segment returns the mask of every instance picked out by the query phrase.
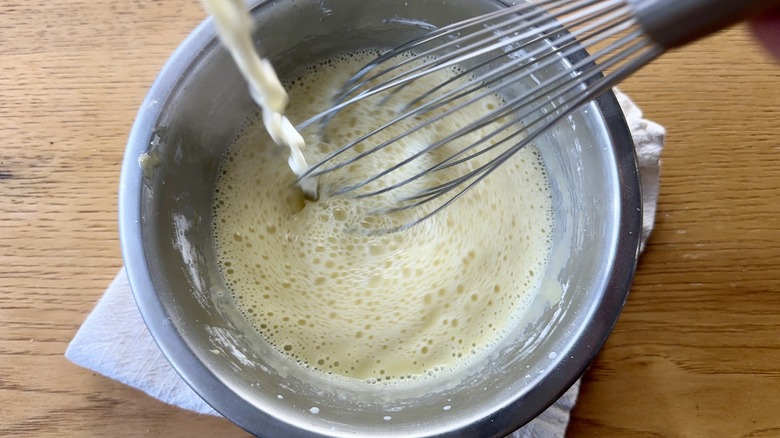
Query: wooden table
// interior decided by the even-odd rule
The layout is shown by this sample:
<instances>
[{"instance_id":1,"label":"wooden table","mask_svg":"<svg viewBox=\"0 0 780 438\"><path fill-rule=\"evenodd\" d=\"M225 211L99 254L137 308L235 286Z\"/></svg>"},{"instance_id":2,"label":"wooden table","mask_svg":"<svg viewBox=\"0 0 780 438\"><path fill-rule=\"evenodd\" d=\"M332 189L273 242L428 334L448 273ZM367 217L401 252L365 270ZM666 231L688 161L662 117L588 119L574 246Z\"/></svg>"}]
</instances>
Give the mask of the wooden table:
<instances>
[{"instance_id":1,"label":"wooden table","mask_svg":"<svg viewBox=\"0 0 780 438\"><path fill-rule=\"evenodd\" d=\"M612 337L585 378L569 432L571 437L780 437L780 135L780 69L755 46L744 29L737 29L671 54L630 80L624 87L652 118L669 128L668 142L663 158L663 177L656 230L640 263L631 296ZM73 365L63 358L65 347L122 263L117 236L117 184L124 143L139 105L165 59L204 15L196 1L5 0L0 8L0 436L245 436L226 420L195 415L160 403L137 391Z\"/></svg>"}]
</instances>

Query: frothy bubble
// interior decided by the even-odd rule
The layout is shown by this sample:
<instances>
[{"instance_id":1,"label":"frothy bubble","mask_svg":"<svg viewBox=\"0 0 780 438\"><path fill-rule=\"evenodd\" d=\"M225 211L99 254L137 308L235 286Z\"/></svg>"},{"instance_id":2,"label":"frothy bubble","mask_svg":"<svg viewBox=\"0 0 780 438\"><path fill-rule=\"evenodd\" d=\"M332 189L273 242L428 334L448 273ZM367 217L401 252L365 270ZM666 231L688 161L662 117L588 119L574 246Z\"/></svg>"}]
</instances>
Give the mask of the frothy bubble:
<instances>
[{"instance_id":1,"label":"frothy bubble","mask_svg":"<svg viewBox=\"0 0 780 438\"><path fill-rule=\"evenodd\" d=\"M450 373L487 353L505 337L534 298L548 259L553 221L551 196L543 161L534 147L527 147L454 204L418 226L392 234L372 234L409 218L372 214L404 196L452 179L453 172L439 171L392 194L365 198L323 196L318 202L309 202L294 185L294 177L286 166L286 152L274 145L262 128L259 114L253 115L239 133L222 162L213 203L213 230L218 262L228 290L242 314L279 353L302 366L329 376L373 384L401 385ZM379 53L368 50L343 54L304 69L285 83L291 97L287 115L296 123L329 106L333 94L347 78ZM504 104L497 96L445 119L446 124L412 135L382 153L370 155L343 170L320 177L320 187L325 189L363 180L489 111ZM313 163L396 114L392 102L382 105L369 101L345 109L322 132L316 127L303 132L307 142L306 159ZM451 144L392 174L387 182L402 181L451 154L463 144ZM392 101L407 102L455 74L451 71L442 71L405 87ZM360 148L366 150L421 122L408 120L384 131ZM471 142L488 136L490 125L462 139ZM492 157L487 154L472 160L472 167Z\"/></svg>"}]
</instances>

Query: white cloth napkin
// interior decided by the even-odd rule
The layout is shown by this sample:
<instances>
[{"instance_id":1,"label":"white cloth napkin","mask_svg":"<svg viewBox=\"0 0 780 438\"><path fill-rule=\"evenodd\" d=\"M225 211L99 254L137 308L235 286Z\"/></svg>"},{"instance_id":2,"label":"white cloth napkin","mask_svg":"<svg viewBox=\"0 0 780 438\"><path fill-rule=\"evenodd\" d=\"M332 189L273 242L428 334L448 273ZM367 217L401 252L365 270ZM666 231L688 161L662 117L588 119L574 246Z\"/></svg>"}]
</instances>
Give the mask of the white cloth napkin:
<instances>
[{"instance_id":1,"label":"white cloth napkin","mask_svg":"<svg viewBox=\"0 0 780 438\"><path fill-rule=\"evenodd\" d=\"M124 268L117 275L77 333L65 353L66 357L74 363L138 389L164 402L203 414L219 415L192 390L178 375L163 356L148 331L136 306ZM643 118L641 110L624 94L616 90L616 94L625 114L635 142L640 167L644 206L642 249L653 228L659 187L660 163L659 158L664 144L665 128ZM563 437L579 391L579 381L554 404L534 420L510 436L518 438L545 437Z\"/></svg>"}]
</instances>

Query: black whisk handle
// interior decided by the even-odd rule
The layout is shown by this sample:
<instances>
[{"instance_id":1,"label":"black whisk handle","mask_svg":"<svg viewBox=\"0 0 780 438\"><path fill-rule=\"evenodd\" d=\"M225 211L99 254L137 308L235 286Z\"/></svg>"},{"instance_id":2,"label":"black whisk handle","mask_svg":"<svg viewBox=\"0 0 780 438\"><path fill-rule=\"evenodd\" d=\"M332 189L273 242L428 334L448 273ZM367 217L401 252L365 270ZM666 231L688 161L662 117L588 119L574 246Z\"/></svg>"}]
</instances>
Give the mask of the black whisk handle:
<instances>
[{"instance_id":1,"label":"black whisk handle","mask_svg":"<svg viewBox=\"0 0 780 438\"><path fill-rule=\"evenodd\" d=\"M780 7L780 0L628 0L640 24L646 33L658 44L666 49L672 49L683 45L736 24L760 13L772 7Z\"/></svg>"}]
</instances>

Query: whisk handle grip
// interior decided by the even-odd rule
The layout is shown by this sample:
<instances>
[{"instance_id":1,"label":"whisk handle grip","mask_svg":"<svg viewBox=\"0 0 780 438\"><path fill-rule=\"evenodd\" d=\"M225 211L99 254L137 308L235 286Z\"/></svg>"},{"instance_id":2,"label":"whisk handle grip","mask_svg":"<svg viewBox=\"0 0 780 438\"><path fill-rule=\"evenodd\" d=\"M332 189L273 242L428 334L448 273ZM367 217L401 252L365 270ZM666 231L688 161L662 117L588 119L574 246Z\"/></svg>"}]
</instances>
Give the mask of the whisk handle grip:
<instances>
[{"instance_id":1,"label":"whisk handle grip","mask_svg":"<svg viewBox=\"0 0 780 438\"><path fill-rule=\"evenodd\" d=\"M773 6L780 6L780 0L628 0L640 24L646 33L658 44L666 49L676 48L745 20Z\"/></svg>"}]
</instances>

